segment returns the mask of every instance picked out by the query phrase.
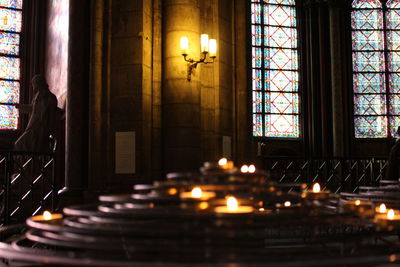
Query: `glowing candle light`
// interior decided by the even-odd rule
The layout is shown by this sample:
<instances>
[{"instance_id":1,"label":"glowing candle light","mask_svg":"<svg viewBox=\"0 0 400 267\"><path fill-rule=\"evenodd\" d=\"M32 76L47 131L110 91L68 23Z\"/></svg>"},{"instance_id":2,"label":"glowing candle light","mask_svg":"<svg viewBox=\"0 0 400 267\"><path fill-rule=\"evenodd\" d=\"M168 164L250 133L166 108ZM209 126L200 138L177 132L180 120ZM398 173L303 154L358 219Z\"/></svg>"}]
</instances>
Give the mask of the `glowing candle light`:
<instances>
[{"instance_id":1,"label":"glowing candle light","mask_svg":"<svg viewBox=\"0 0 400 267\"><path fill-rule=\"evenodd\" d=\"M238 203L235 197L228 197L227 200L227 206L228 210L232 211L236 211L238 208Z\"/></svg>"},{"instance_id":2,"label":"glowing candle light","mask_svg":"<svg viewBox=\"0 0 400 267\"><path fill-rule=\"evenodd\" d=\"M46 220L51 220L52 218L52 214L48 211L44 211L43 214L43 219Z\"/></svg>"},{"instance_id":3,"label":"glowing candle light","mask_svg":"<svg viewBox=\"0 0 400 267\"><path fill-rule=\"evenodd\" d=\"M387 213L387 219L389 220L393 220L395 216L394 210L393 209L389 209Z\"/></svg>"},{"instance_id":4,"label":"glowing candle light","mask_svg":"<svg viewBox=\"0 0 400 267\"><path fill-rule=\"evenodd\" d=\"M201 188L197 187L196 187L192 189L191 193L192 197L197 198L201 198L202 194L202 192Z\"/></svg>"},{"instance_id":5,"label":"glowing candle light","mask_svg":"<svg viewBox=\"0 0 400 267\"><path fill-rule=\"evenodd\" d=\"M228 160L225 158L221 158L218 162L219 166L221 166L221 167L227 164Z\"/></svg>"},{"instance_id":6,"label":"glowing candle light","mask_svg":"<svg viewBox=\"0 0 400 267\"><path fill-rule=\"evenodd\" d=\"M290 207L291 206L291 202L289 201L285 201L284 204L285 207Z\"/></svg>"},{"instance_id":7,"label":"glowing candle light","mask_svg":"<svg viewBox=\"0 0 400 267\"><path fill-rule=\"evenodd\" d=\"M208 202L202 201L204 202L200 202L198 206L200 210L204 210L208 208L209 206Z\"/></svg>"},{"instance_id":8,"label":"glowing candle light","mask_svg":"<svg viewBox=\"0 0 400 267\"><path fill-rule=\"evenodd\" d=\"M209 49L209 43L208 34L201 34L201 52L204 53L204 52L207 53Z\"/></svg>"},{"instance_id":9,"label":"glowing candle light","mask_svg":"<svg viewBox=\"0 0 400 267\"><path fill-rule=\"evenodd\" d=\"M356 206L358 206L362 203L361 202L360 200L356 200L355 203Z\"/></svg>"},{"instance_id":10,"label":"glowing candle light","mask_svg":"<svg viewBox=\"0 0 400 267\"><path fill-rule=\"evenodd\" d=\"M209 42L209 54L210 52L209 56L212 58L215 58L216 56L217 50L217 46L216 39L210 39Z\"/></svg>"},{"instance_id":11,"label":"glowing candle light","mask_svg":"<svg viewBox=\"0 0 400 267\"><path fill-rule=\"evenodd\" d=\"M383 202L381 205L380 203L379 209L379 213L385 213L387 209L386 210L386 206Z\"/></svg>"},{"instance_id":12,"label":"glowing candle light","mask_svg":"<svg viewBox=\"0 0 400 267\"><path fill-rule=\"evenodd\" d=\"M254 165L252 163L248 168L248 172L251 173L255 173L256 169Z\"/></svg>"},{"instance_id":13,"label":"glowing candle light","mask_svg":"<svg viewBox=\"0 0 400 267\"><path fill-rule=\"evenodd\" d=\"M181 54L186 55L188 54L188 38L186 37L181 37L180 42Z\"/></svg>"},{"instance_id":14,"label":"glowing candle light","mask_svg":"<svg viewBox=\"0 0 400 267\"><path fill-rule=\"evenodd\" d=\"M319 183L315 183L313 186L313 189L312 189L314 193L319 193L321 191L321 187L320 187Z\"/></svg>"},{"instance_id":15,"label":"glowing candle light","mask_svg":"<svg viewBox=\"0 0 400 267\"><path fill-rule=\"evenodd\" d=\"M241 168L241 172L244 173L250 172L249 171L249 167L247 165L243 165Z\"/></svg>"},{"instance_id":16,"label":"glowing candle light","mask_svg":"<svg viewBox=\"0 0 400 267\"><path fill-rule=\"evenodd\" d=\"M174 195L178 193L178 190L175 188L169 188L168 191L169 196L170 195Z\"/></svg>"}]
</instances>

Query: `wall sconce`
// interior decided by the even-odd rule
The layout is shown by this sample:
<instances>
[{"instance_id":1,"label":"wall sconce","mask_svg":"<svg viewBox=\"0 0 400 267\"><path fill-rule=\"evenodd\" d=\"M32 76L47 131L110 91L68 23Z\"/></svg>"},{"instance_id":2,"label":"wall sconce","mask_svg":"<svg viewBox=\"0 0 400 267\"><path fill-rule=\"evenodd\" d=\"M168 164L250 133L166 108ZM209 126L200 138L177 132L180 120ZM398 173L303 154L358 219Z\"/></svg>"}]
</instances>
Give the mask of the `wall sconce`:
<instances>
[{"instance_id":1,"label":"wall sconce","mask_svg":"<svg viewBox=\"0 0 400 267\"><path fill-rule=\"evenodd\" d=\"M201 44L201 54L202 54L201 58L197 61L191 58L188 58L188 50L189 46L188 39L187 37L181 37L180 41L181 53L183 57L184 55L184 60L188 63L187 80L191 82L191 78L192 70L196 68L199 63L205 63L203 64L213 63L216 56L217 46L216 39L208 39L208 35L206 34L201 34L200 42L201 40L200 46ZM209 58L213 59L211 60L213 61L206 61L207 57L207 54L209 54Z\"/></svg>"}]
</instances>

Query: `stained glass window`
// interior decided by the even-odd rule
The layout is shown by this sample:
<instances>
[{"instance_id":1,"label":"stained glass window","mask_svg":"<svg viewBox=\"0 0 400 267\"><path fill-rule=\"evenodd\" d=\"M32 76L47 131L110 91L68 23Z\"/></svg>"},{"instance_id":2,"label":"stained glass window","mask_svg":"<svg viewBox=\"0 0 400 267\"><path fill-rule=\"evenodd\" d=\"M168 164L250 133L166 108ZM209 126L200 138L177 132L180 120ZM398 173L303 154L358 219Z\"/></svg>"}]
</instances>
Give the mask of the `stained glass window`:
<instances>
[{"instance_id":1,"label":"stained glass window","mask_svg":"<svg viewBox=\"0 0 400 267\"><path fill-rule=\"evenodd\" d=\"M390 0L385 3L377 0L354 0L352 6L353 7L351 16L352 24L352 47L353 69L354 113L355 138L384 138L397 136L396 130L400 123L400 33L398 29L400 25L400 0Z\"/></svg>"},{"instance_id":2,"label":"stained glass window","mask_svg":"<svg viewBox=\"0 0 400 267\"><path fill-rule=\"evenodd\" d=\"M23 0L0 0L0 130L14 130L18 128L18 119L19 115L18 111L15 107L15 104L19 103L20 97L20 79L21 75L20 58L20 46L22 23L22 8Z\"/></svg>"},{"instance_id":3,"label":"stained glass window","mask_svg":"<svg viewBox=\"0 0 400 267\"><path fill-rule=\"evenodd\" d=\"M252 106L253 128L253 136L260 137L291 138L300 138L300 126L299 122L300 110L299 105L300 101L299 90L298 54L295 0L254 0L251 2L252 64Z\"/></svg>"}]
</instances>

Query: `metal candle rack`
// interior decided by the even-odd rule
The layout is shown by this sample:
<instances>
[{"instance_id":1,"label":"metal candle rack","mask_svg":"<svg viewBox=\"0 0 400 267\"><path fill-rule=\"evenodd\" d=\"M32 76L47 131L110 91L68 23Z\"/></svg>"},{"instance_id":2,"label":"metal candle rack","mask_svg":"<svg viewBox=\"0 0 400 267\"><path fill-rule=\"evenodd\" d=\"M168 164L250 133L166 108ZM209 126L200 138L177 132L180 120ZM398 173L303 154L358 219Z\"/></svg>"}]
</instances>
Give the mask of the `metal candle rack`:
<instances>
[{"instance_id":1,"label":"metal candle rack","mask_svg":"<svg viewBox=\"0 0 400 267\"><path fill-rule=\"evenodd\" d=\"M385 234L376 230L369 208L355 208L337 195L324 191L314 192L305 184L280 184L270 181L265 171L255 171L251 173L243 173L233 166L227 168L214 163L207 163L196 173L169 173L165 181L157 181L150 185L135 185L132 194L99 196L99 203L64 208L62 220L53 214L47 220L44 215L28 218L25 226L9 226L1 231L0 256L8 262L21 261L31 263L98 266L130 266L134 263L175 263L228 264L233 262L239 264L255 263L289 265L295 262L313 265L353 264L393 262L397 260L397 255L391 255L393 247L386 242L376 241L376 237ZM234 207L228 207L228 197L235 197ZM194 192L194 188L200 188L202 193Z\"/></svg>"}]
</instances>

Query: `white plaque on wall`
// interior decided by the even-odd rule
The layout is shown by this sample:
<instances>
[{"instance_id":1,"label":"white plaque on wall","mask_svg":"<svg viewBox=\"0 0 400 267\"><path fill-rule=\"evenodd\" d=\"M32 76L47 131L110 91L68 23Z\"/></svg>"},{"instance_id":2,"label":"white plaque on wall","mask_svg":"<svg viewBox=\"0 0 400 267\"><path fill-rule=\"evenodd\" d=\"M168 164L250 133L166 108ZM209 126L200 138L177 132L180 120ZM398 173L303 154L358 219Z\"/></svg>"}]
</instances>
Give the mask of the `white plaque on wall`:
<instances>
[{"instance_id":1,"label":"white plaque on wall","mask_svg":"<svg viewBox=\"0 0 400 267\"><path fill-rule=\"evenodd\" d=\"M116 132L115 139L115 174L134 174L136 165L135 162L135 132L133 131L131 132Z\"/></svg>"}]
</instances>

